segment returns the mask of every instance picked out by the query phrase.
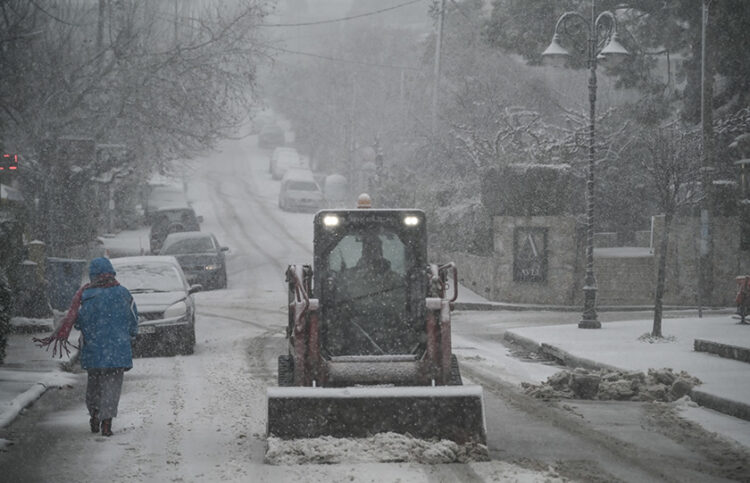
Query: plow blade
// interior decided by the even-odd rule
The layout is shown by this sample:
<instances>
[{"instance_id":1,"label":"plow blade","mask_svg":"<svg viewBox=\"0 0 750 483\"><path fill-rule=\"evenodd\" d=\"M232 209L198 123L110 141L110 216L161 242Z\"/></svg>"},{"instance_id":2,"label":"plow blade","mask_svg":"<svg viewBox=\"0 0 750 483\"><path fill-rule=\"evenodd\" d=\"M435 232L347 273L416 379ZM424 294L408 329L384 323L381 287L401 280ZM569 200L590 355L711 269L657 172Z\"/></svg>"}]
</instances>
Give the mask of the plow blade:
<instances>
[{"instance_id":1,"label":"plow blade","mask_svg":"<svg viewBox=\"0 0 750 483\"><path fill-rule=\"evenodd\" d=\"M291 387L268 387L267 398L268 415L267 424L267 435L283 439L314 438L322 436L343 437L365 437L384 432L394 432L424 439L438 438L452 440L459 444L470 442L486 444L486 433L481 386L412 386L408 387L357 387L335 388Z\"/></svg>"}]
</instances>

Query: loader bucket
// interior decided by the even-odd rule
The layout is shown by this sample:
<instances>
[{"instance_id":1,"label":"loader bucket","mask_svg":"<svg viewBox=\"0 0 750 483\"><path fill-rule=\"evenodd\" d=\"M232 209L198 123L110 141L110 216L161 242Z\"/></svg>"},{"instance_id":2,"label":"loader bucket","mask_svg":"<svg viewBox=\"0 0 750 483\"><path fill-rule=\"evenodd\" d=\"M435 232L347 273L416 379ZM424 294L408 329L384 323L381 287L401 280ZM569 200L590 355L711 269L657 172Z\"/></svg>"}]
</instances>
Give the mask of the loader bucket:
<instances>
[{"instance_id":1,"label":"loader bucket","mask_svg":"<svg viewBox=\"0 0 750 483\"><path fill-rule=\"evenodd\" d=\"M384 432L394 432L424 439L448 439L460 444L471 442L486 444L486 435L482 387L478 386L412 386L408 387L357 387L335 388L293 387L270 387L267 393L268 416L267 423L267 435L283 439L314 438L322 436L343 437L365 437Z\"/></svg>"}]
</instances>

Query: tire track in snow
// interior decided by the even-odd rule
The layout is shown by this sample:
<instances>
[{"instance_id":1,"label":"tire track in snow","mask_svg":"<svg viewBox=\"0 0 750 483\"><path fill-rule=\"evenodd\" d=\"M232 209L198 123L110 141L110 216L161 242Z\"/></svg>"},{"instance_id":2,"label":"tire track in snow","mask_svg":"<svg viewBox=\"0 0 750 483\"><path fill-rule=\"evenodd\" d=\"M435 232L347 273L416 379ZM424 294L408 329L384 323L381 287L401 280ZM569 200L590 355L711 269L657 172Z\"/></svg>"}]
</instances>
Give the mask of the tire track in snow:
<instances>
[{"instance_id":1,"label":"tire track in snow","mask_svg":"<svg viewBox=\"0 0 750 483\"><path fill-rule=\"evenodd\" d=\"M281 264L272 254L265 250L263 246L254 240L254 238L249 234L237 212L233 204L226 200L231 196L221 189L222 182L209 175L209 181L212 187L211 193L213 201L217 201L224 206L226 212L229 216L229 222L222 217L216 219L228 235L237 229L241 234L242 239L248 243L252 248L265 257L266 261L270 263L283 273L286 267ZM252 209L248 211L252 214ZM256 268L252 266L248 268ZM242 243L237 244L242 246Z\"/></svg>"},{"instance_id":2,"label":"tire track in snow","mask_svg":"<svg viewBox=\"0 0 750 483\"><path fill-rule=\"evenodd\" d=\"M245 268L251 270L263 267L271 266L275 272L283 274L286 270L286 265L281 263L278 259L253 238L247 230L243 221L239 216L233 204L227 200L228 196L221 188L222 181L214 179L210 180L213 188L212 193L212 200L223 205L226 213L228 213L228 221L223 218L216 219L230 238L236 242L238 246L249 246L258 253L262 255L264 260L260 263L250 264ZM240 239L245 241L247 243L241 243ZM235 233L239 230L239 234Z\"/></svg>"},{"instance_id":3,"label":"tire track in snow","mask_svg":"<svg viewBox=\"0 0 750 483\"><path fill-rule=\"evenodd\" d=\"M166 462L167 465L171 465L176 469L182 462L182 455L178 448L183 438L183 430L179 420L185 406L183 381L185 380L185 373L182 358L176 357L173 369L173 374L175 382L174 390L169 400L169 406L172 412L171 422L167 423L169 430L166 451L167 449Z\"/></svg>"},{"instance_id":4,"label":"tire track in snow","mask_svg":"<svg viewBox=\"0 0 750 483\"><path fill-rule=\"evenodd\" d=\"M266 331L270 329L271 330L279 330L279 328L283 328L283 326L270 327L262 324L245 319L235 317L227 315L206 312L202 311L198 311L197 314L203 316L212 317L231 320L241 322ZM264 312L275 314L281 314L281 312L268 310L264 310Z\"/></svg>"},{"instance_id":5,"label":"tire track in snow","mask_svg":"<svg viewBox=\"0 0 750 483\"><path fill-rule=\"evenodd\" d=\"M255 213L263 215L265 219L277 228L291 241L312 259L313 253L310 246L301 242L280 222L278 217L270 213L269 212L267 207L262 207L265 208ZM249 181L244 177L242 181L245 192L258 207L262 204L258 199L263 197L258 194L256 180L251 170L251 181ZM311 231L313 227L311 222L310 227Z\"/></svg>"},{"instance_id":6,"label":"tire track in snow","mask_svg":"<svg viewBox=\"0 0 750 483\"><path fill-rule=\"evenodd\" d=\"M599 455L590 455L601 467L585 470L592 473L587 476L593 479L601 477L616 478L607 472L607 468L624 464L627 469L627 473L633 477L633 481L675 481L664 472L670 465L664 462L653 461L643 457L643 451L632 443L614 437L597 430L577 416L564 412L547 402L534 399L523 393L514 385L491 376L483 371L476 369L464 362L461 366L462 373L485 389L485 406L487 406L487 392L507 406L526 414L536 421L540 421L573 437L598 449ZM490 458L507 460L507 455L499 454L497 448L493 449L489 440ZM492 436L492 430L488 426L488 437ZM522 466L523 461L511 461ZM529 457L528 461L536 461ZM565 464L564 460L559 464Z\"/></svg>"},{"instance_id":7,"label":"tire track in snow","mask_svg":"<svg viewBox=\"0 0 750 483\"><path fill-rule=\"evenodd\" d=\"M263 227L266 232L280 232L283 236L277 238L277 240L286 240L306 254L312 260L313 252L309 245L297 239L295 235L281 222L279 217L269 211L269 207L261 201L264 197L258 193L254 177L251 183L244 177L238 180L242 185L244 192L247 196L242 198L234 196L221 189L221 182L215 178L212 178L214 190L220 195L220 199L223 204L232 211L232 217L238 220L240 219L236 210L232 204L227 201L227 199L236 199L240 201L252 203L247 210L247 214L254 218L254 224ZM268 253L258 248L261 253L270 257ZM242 226L242 232L249 236ZM310 223L310 230L312 230L312 223ZM254 246L259 247L256 242ZM251 170L250 175L253 175Z\"/></svg>"}]
</instances>

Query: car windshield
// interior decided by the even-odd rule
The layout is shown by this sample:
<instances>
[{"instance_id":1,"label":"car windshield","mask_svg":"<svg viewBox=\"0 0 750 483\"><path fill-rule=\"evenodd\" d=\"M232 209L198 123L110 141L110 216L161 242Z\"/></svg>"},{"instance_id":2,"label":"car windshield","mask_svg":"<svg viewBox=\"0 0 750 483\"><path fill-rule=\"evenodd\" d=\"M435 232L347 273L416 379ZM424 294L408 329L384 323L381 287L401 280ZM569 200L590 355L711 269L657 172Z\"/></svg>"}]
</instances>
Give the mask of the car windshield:
<instances>
[{"instance_id":1,"label":"car windshield","mask_svg":"<svg viewBox=\"0 0 750 483\"><path fill-rule=\"evenodd\" d=\"M290 162L298 162L299 160L299 156L294 152L283 152L278 155L279 160L282 160Z\"/></svg>"},{"instance_id":2,"label":"car windshield","mask_svg":"<svg viewBox=\"0 0 750 483\"><path fill-rule=\"evenodd\" d=\"M188 224L192 224L196 223L196 217L192 210L182 209L176 210L161 210L154 215L156 219L155 224L160 224L158 223L167 224L177 222Z\"/></svg>"},{"instance_id":3,"label":"car windshield","mask_svg":"<svg viewBox=\"0 0 750 483\"><path fill-rule=\"evenodd\" d=\"M215 249L212 239L209 237L198 237L194 238L179 239L173 242L167 240L163 249L159 252L162 254L170 255L196 253L211 252L216 250Z\"/></svg>"},{"instance_id":4,"label":"car windshield","mask_svg":"<svg viewBox=\"0 0 750 483\"><path fill-rule=\"evenodd\" d=\"M125 287L133 293L160 292L184 291L185 287L182 276L176 267L169 263L151 263L137 263L119 266L115 265L116 275L117 280Z\"/></svg>"},{"instance_id":5,"label":"car windshield","mask_svg":"<svg viewBox=\"0 0 750 483\"><path fill-rule=\"evenodd\" d=\"M296 181L291 181L288 186L288 190L305 191L317 191L319 190L316 184L312 182Z\"/></svg>"}]
</instances>

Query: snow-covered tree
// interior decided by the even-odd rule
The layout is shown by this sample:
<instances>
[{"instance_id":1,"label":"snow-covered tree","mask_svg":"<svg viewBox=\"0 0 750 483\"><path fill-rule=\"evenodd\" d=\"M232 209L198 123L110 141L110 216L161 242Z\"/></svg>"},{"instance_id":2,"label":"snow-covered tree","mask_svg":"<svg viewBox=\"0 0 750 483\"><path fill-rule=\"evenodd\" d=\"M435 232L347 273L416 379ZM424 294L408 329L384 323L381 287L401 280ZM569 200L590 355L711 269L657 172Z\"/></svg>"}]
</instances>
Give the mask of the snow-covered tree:
<instances>
[{"instance_id":1,"label":"snow-covered tree","mask_svg":"<svg viewBox=\"0 0 750 483\"><path fill-rule=\"evenodd\" d=\"M634 145L634 154L650 180L659 207L664 215L664 228L660 243L657 267L657 280L654 299L655 301L652 337L662 337L662 320L663 298L666 285L666 264L671 225L675 215L680 208L699 202L705 193L700 184L701 149L700 136L694 131L688 131L675 123L667 126L654 129L643 129L638 136L639 141Z\"/></svg>"}]
</instances>

